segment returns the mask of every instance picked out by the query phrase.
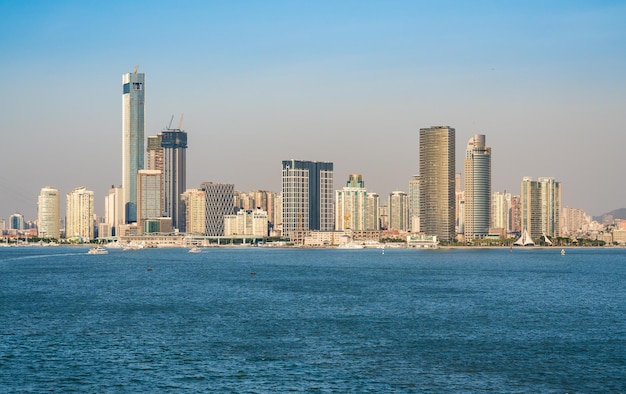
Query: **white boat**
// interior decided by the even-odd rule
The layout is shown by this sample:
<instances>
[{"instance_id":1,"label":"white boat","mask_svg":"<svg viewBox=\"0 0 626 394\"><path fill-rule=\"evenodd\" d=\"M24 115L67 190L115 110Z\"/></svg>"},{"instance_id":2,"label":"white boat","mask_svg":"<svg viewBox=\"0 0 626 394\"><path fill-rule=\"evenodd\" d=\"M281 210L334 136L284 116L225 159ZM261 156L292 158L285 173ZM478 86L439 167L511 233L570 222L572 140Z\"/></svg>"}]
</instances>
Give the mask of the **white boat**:
<instances>
[{"instance_id":1,"label":"white boat","mask_svg":"<svg viewBox=\"0 0 626 394\"><path fill-rule=\"evenodd\" d=\"M561 256L564 256L565 254L565 250L563 249L562 248L560 254L561 252Z\"/></svg>"},{"instance_id":2,"label":"white boat","mask_svg":"<svg viewBox=\"0 0 626 394\"><path fill-rule=\"evenodd\" d=\"M338 249L362 249L365 247L361 244L360 244L352 242L347 242L349 243L344 243L337 246Z\"/></svg>"},{"instance_id":3,"label":"white boat","mask_svg":"<svg viewBox=\"0 0 626 394\"><path fill-rule=\"evenodd\" d=\"M200 247L195 246L188 250L190 251L187 252L192 253L200 253L202 251Z\"/></svg>"},{"instance_id":4,"label":"white boat","mask_svg":"<svg viewBox=\"0 0 626 394\"><path fill-rule=\"evenodd\" d=\"M108 254L108 251L104 248L100 246L95 246L97 247L93 247L86 253L89 254Z\"/></svg>"}]
</instances>

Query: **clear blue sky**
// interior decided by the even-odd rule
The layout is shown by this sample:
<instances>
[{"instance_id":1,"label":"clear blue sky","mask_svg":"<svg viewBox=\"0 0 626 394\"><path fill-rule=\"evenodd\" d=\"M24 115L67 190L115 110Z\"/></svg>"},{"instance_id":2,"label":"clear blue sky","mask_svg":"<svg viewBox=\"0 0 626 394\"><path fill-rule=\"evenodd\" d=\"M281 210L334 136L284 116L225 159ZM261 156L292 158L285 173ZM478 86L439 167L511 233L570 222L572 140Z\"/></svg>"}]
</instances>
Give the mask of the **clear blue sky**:
<instances>
[{"instance_id":1,"label":"clear blue sky","mask_svg":"<svg viewBox=\"0 0 626 394\"><path fill-rule=\"evenodd\" d=\"M121 185L121 75L137 66L146 74L146 135L154 135L184 112L183 127L189 135L187 187L195 187L204 181L234 183L237 190L266 189L280 191L280 161L291 158L335 162L335 188L342 188L350 173L362 173L367 189L386 197L392 190L407 190L409 178L418 172L418 129L436 124L456 127L457 172L461 172L467 140L475 133L485 134L493 153L493 190L519 193L522 176L551 176L562 182L564 206L577 207L595 215L626 206L625 162L626 132L626 1L201 1L0 1L0 113L2 136L0 155L0 219L18 211L34 221L38 191L47 184L59 188L63 196L74 187L84 186L96 192L96 213L104 213L104 196L110 185Z\"/></svg>"}]
</instances>

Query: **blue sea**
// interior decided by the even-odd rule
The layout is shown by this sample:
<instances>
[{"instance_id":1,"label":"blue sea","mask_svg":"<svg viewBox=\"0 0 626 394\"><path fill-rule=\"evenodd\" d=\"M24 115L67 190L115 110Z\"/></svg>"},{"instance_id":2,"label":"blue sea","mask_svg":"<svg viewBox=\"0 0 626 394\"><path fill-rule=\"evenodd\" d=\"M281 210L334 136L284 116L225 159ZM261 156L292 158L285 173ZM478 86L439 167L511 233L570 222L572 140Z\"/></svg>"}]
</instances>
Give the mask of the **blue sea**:
<instances>
[{"instance_id":1,"label":"blue sea","mask_svg":"<svg viewBox=\"0 0 626 394\"><path fill-rule=\"evenodd\" d=\"M626 393L626 249L568 249L562 257L559 249L415 250L309 250L254 248L212 248L193 255L182 249L110 250L109 255L87 255L87 247L0 248L0 392L93 392L97 393L174 392L262 393L303 392L337 393L387 392Z\"/></svg>"}]
</instances>

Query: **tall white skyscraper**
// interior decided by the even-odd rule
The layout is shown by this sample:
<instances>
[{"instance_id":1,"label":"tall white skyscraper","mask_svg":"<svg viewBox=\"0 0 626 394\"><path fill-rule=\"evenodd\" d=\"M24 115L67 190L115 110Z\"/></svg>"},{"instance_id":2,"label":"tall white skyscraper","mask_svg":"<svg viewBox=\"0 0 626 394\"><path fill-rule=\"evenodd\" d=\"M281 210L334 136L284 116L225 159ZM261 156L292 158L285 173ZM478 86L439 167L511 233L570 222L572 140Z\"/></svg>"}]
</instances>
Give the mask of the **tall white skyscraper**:
<instances>
[{"instance_id":1,"label":"tall white skyscraper","mask_svg":"<svg viewBox=\"0 0 626 394\"><path fill-rule=\"evenodd\" d=\"M124 224L124 215L123 188L112 185L107 196L105 196L105 223L112 234L109 235L116 235L120 225ZM103 236L103 234L99 234L99 236Z\"/></svg>"},{"instance_id":2,"label":"tall white skyscraper","mask_svg":"<svg viewBox=\"0 0 626 394\"><path fill-rule=\"evenodd\" d=\"M58 190L50 186L47 186L41 189L38 199L38 236L41 238L54 238L58 239L60 236L60 198Z\"/></svg>"},{"instance_id":3,"label":"tall white skyscraper","mask_svg":"<svg viewBox=\"0 0 626 394\"><path fill-rule=\"evenodd\" d=\"M335 222L334 209L333 163L293 160L282 161L283 235L289 237L295 232L306 230L333 231Z\"/></svg>"},{"instance_id":4,"label":"tall white skyscraper","mask_svg":"<svg viewBox=\"0 0 626 394\"><path fill-rule=\"evenodd\" d=\"M443 242L449 242L455 239L455 218L456 214L455 193L455 129L447 126L435 126L420 129L419 134L420 193L420 213L421 231L429 235L435 235Z\"/></svg>"},{"instance_id":5,"label":"tall white skyscraper","mask_svg":"<svg viewBox=\"0 0 626 394\"><path fill-rule=\"evenodd\" d=\"M485 145L485 135L480 134L476 134L468 141L464 165L465 171L464 210L465 211L464 230L465 238L469 240L485 238L489 233L491 198L491 148Z\"/></svg>"},{"instance_id":6,"label":"tall white skyscraper","mask_svg":"<svg viewBox=\"0 0 626 394\"><path fill-rule=\"evenodd\" d=\"M122 169L122 185L124 193L124 213L125 223L131 223L136 222L137 188L137 175L138 171L144 168L144 117L145 95L145 74L139 73L136 68L133 73L129 73L123 74L122 81L123 86L122 105L123 158Z\"/></svg>"},{"instance_id":7,"label":"tall white skyscraper","mask_svg":"<svg viewBox=\"0 0 626 394\"><path fill-rule=\"evenodd\" d=\"M93 191L88 190L84 187L78 187L66 195L66 238L79 237L87 242L94 238L94 195Z\"/></svg>"}]
</instances>

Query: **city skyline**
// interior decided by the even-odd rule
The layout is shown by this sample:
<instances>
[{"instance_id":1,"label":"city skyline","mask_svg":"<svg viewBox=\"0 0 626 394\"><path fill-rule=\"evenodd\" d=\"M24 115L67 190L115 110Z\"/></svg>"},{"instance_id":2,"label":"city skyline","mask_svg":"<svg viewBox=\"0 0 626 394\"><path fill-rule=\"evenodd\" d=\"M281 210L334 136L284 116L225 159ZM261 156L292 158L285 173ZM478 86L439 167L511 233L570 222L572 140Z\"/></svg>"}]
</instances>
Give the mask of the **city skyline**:
<instances>
[{"instance_id":1,"label":"city skyline","mask_svg":"<svg viewBox=\"0 0 626 394\"><path fill-rule=\"evenodd\" d=\"M475 134L486 134L494 150L492 190L520 194L519 182L526 175L553 177L563 184L563 204L597 215L626 206L626 188L623 184L621 150L626 138L618 129L626 122L622 109L626 100L626 54L619 50L626 42L626 5L611 1L589 4L563 2L514 4L445 2L429 3L399 2L320 2L315 4L265 3L160 5L152 7L137 1L121 16L116 2L94 5L61 1L53 3L30 2L0 5L8 22L1 27L0 44L4 55L0 62L4 135L0 180L0 218L20 212L29 220L35 220L39 189L49 184L64 194L82 184L95 193L95 212L102 216L108 188L122 184L119 94L119 75L138 65L150 88L146 98L145 135L161 131L173 114L185 113L185 128L191 136L187 159L187 187L197 187L206 181L235 184L237 190L280 190L280 161L288 158L334 162L335 179L342 180L352 173L364 174L370 190L384 196L395 190L407 191L409 179L418 172L418 128L445 123L456 129L459 144ZM161 30L156 22L171 19L185 20L185 29ZM224 167L235 150L252 161ZM88 89L84 100L65 87L78 84ZM456 168L462 168L462 145L457 145ZM177 62L162 62L169 50ZM131 36L137 45L119 45ZM110 31L113 22L121 28ZM449 28L438 28L444 20Z\"/></svg>"}]
</instances>

